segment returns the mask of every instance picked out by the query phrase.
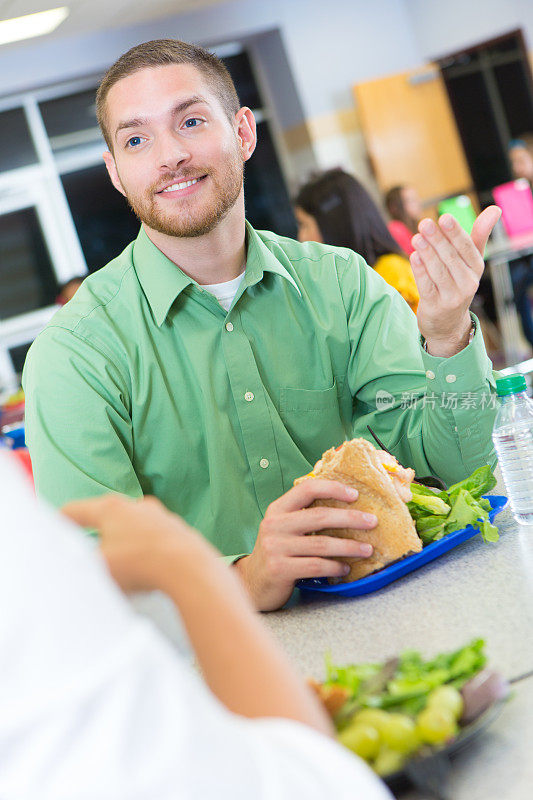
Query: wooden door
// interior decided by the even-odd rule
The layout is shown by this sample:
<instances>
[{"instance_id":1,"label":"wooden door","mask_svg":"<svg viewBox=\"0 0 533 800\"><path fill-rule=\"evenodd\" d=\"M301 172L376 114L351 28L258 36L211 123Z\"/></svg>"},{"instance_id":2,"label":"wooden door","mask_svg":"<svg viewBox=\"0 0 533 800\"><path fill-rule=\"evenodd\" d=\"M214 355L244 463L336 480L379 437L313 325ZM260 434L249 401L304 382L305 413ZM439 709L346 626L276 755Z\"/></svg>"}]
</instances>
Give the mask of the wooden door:
<instances>
[{"instance_id":1,"label":"wooden door","mask_svg":"<svg viewBox=\"0 0 533 800\"><path fill-rule=\"evenodd\" d=\"M395 185L409 183L416 187L425 206L433 205L446 196L469 193L473 190L472 181L444 84L437 67L429 65L422 70L407 72L354 85L353 90L369 154L379 187L384 192Z\"/></svg>"}]
</instances>

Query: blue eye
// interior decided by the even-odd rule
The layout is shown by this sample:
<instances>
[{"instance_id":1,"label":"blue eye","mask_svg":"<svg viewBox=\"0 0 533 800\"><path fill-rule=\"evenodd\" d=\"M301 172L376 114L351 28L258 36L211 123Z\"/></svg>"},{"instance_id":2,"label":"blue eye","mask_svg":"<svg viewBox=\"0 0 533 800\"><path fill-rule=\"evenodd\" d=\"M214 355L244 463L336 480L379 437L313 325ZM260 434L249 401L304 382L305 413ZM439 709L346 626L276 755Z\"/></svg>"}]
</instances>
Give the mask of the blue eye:
<instances>
[{"instance_id":1,"label":"blue eye","mask_svg":"<svg viewBox=\"0 0 533 800\"><path fill-rule=\"evenodd\" d=\"M203 121L198 118L191 118L185 121L185 127L190 128L194 128L199 126L195 123L200 123Z\"/></svg>"},{"instance_id":2,"label":"blue eye","mask_svg":"<svg viewBox=\"0 0 533 800\"><path fill-rule=\"evenodd\" d=\"M135 147L139 145L142 141L141 137L137 136L134 136L129 139L127 143L127 146L131 147Z\"/></svg>"}]
</instances>

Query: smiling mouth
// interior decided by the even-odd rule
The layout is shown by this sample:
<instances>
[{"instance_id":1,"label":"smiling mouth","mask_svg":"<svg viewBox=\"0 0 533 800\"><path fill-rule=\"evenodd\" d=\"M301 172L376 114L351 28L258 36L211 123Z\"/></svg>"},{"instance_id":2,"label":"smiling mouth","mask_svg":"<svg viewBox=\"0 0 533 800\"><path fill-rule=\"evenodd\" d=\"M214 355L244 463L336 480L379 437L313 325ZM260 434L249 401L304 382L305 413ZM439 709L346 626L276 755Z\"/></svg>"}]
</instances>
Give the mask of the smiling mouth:
<instances>
[{"instance_id":1,"label":"smiling mouth","mask_svg":"<svg viewBox=\"0 0 533 800\"><path fill-rule=\"evenodd\" d=\"M166 188L156 193L160 194L174 192L183 190L192 186L204 179L206 175L197 178L181 181L166 187Z\"/></svg>"}]
</instances>

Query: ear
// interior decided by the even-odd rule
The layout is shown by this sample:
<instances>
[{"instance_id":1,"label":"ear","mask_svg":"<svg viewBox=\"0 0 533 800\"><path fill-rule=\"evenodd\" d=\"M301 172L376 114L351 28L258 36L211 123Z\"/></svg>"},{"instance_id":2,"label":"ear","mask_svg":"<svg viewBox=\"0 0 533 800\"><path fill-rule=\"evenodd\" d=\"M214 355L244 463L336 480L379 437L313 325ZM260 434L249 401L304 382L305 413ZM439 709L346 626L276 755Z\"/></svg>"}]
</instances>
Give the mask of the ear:
<instances>
[{"instance_id":1,"label":"ear","mask_svg":"<svg viewBox=\"0 0 533 800\"><path fill-rule=\"evenodd\" d=\"M242 107L235 116L236 133L238 138L244 162L250 159L255 149L257 141L255 118L252 111L247 107Z\"/></svg>"},{"instance_id":2,"label":"ear","mask_svg":"<svg viewBox=\"0 0 533 800\"><path fill-rule=\"evenodd\" d=\"M103 154L103 159L104 161L113 186L126 198L126 194L122 185L118 172L114 158L111 152L105 151Z\"/></svg>"}]
</instances>

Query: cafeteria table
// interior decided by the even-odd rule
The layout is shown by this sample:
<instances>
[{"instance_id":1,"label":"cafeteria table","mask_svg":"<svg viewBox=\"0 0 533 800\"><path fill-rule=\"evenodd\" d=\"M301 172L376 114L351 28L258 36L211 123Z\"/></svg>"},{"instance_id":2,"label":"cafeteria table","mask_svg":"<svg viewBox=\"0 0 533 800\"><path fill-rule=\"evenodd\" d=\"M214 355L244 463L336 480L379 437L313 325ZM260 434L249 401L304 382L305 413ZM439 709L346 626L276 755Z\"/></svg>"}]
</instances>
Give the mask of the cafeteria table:
<instances>
[{"instance_id":1,"label":"cafeteria table","mask_svg":"<svg viewBox=\"0 0 533 800\"><path fill-rule=\"evenodd\" d=\"M336 599L332 596L295 592L288 605L280 611L263 614L262 618L302 676L324 677L324 654L329 651L335 664L383 660L405 649L416 649L429 658L440 652L454 650L475 638L485 638L489 664L510 679L533 672L533 526L518 526L508 508L496 518L501 534L497 544L485 544L478 535L429 564L374 593L356 598ZM452 800L529 800L533 794L533 676L524 678L513 685L514 695L497 719L478 740L453 759L448 796ZM177 644L183 641L172 610L159 599L147 596L140 605ZM407 800L426 800L426 796L414 790L400 795ZM500 480L493 494L505 494Z\"/></svg>"}]
</instances>

